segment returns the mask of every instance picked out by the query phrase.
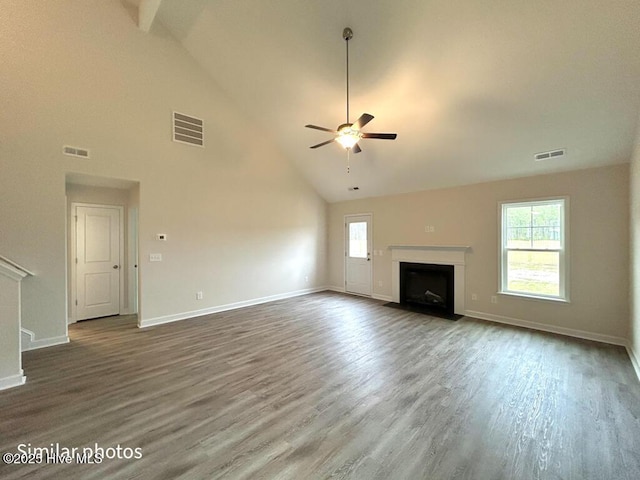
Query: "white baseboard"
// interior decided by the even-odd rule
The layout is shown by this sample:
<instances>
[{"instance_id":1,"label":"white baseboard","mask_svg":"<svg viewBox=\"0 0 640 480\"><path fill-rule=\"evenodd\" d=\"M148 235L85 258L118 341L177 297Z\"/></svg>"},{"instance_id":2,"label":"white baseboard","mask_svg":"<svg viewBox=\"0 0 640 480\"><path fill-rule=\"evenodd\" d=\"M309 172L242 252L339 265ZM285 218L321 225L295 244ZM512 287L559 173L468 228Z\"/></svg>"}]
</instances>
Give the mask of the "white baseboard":
<instances>
[{"instance_id":1,"label":"white baseboard","mask_svg":"<svg viewBox=\"0 0 640 480\"><path fill-rule=\"evenodd\" d=\"M561 327L535 322L527 321L504 316L469 310L465 310L465 315L471 317L479 319L537 330L568 336L604 343L627 347L628 343L625 338L595 333L580 330Z\"/></svg>"},{"instance_id":2,"label":"white baseboard","mask_svg":"<svg viewBox=\"0 0 640 480\"><path fill-rule=\"evenodd\" d=\"M392 301L392 297L390 296L373 294L372 297L372 298L383 301L390 302Z\"/></svg>"},{"instance_id":3,"label":"white baseboard","mask_svg":"<svg viewBox=\"0 0 640 480\"><path fill-rule=\"evenodd\" d=\"M10 377L0 378L0 390L3 390L19 386L24 384L26 380L26 376L24 376L23 371L24 370L20 370L20 374L11 376Z\"/></svg>"},{"instance_id":4,"label":"white baseboard","mask_svg":"<svg viewBox=\"0 0 640 480\"><path fill-rule=\"evenodd\" d=\"M372 293L371 298L388 302L392 302L392 298L389 296L373 294ZM346 292L344 287L333 286L329 286L324 290L335 291L333 292L344 293L349 293L347 292ZM353 295L359 296L361 295L354 294Z\"/></svg>"},{"instance_id":5,"label":"white baseboard","mask_svg":"<svg viewBox=\"0 0 640 480\"><path fill-rule=\"evenodd\" d=\"M385 295L376 295L375 293L370 297L376 300L382 300L386 302L389 302L393 300L392 298ZM333 286L325 288L325 290L329 290L333 292L343 293L347 293L344 288L345 287L340 287ZM354 293L353 294L349 294L352 295L361 296Z\"/></svg>"},{"instance_id":6,"label":"white baseboard","mask_svg":"<svg viewBox=\"0 0 640 480\"><path fill-rule=\"evenodd\" d=\"M631 344L631 342L628 342L626 346L627 351L634 369L639 381L640 381L640 360L638 356L636 354Z\"/></svg>"},{"instance_id":7,"label":"white baseboard","mask_svg":"<svg viewBox=\"0 0 640 480\"><path fill-rule=\"evenodd\" d=\"M20 330L21 340L21 352L28 351L35 338L35 333L23 327L22 326Z\"/></svg>"},{"instance_id":8,"label":"white baseboard","mask_svg":"<svg viewBox=\"0 0 640 480\"><path fill-rule=\"evenodd\" d=\"M53 346L63 344L69 343L69 339L68 335L56 337L52 337L41 339L34 339L34 333L26 329L22 329L23 333L27 334L22 336L22 352L44 348ZM27 335L31 336L30 340L26 341Z\"/></svg>"},{"instance_id":9,"label":"white baseboard","mask_svg":"<svg viewBox=\"0 0 640 480\"><path fill-rule=\"evenodd\" d=\"M215 313L266 303L278 300L286 299L308 294L327 290L327 287L317 287L264 297L212 307L204 309L164 316L147 319L141 319L139 322L139 327L144 328L173 322Z\"/></svg>"}]
</instances>

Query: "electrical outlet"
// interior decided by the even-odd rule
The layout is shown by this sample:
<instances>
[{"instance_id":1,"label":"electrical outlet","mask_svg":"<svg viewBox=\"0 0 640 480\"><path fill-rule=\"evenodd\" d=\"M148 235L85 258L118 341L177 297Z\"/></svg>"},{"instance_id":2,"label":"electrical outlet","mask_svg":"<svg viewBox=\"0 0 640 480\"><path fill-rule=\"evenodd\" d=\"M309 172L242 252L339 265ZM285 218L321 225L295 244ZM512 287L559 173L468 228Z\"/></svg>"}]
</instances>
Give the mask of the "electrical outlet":
<instances>
[{"instance_id":1,"label":"electrical outlet","mask_svg":"<svg viewBox=\"0 0 640 480\"><path fill-rule=\"evenodd\" d=\"M476 293L472 293L471 296L471 300L475 301L478 300L478 295Z\"/></svg>"},{"instance_id":2,"label":"electrical outlet","mask_svg":"<svg viewBox=\"0 0 640 480\"><path fill-rule=\"evenodd\" d=\"M197 293L196 291L196 299L198 300L202 300L203 298L203 293L202 291L198 291Z\"/></svg>"},{"instance_id":3,"label":"electrical outlet","mask_svg":"<svg viewBox=\"0 0 640 480\"><path fill-rule=\"evenodd\" d=\"M149 254L149 261L152 262L158 262L162 261L162 254L158 253L153 253Z\"/></svg>"},{"instance_id":4,"label":"electrical outlet","mask_svg":"<svg viewBox=\"0 0 640 480\"><path fill-rule=\"evenodd\" d=\"M493 304L497 304L498 302L497 296L491 296L491 303Z\"/></svg>"},{"instance_id":5,"label":"electrical outlet","mask_svg":"<svg viewBox=\"0 0 640 480\"><path fill-rule=\"evenodd\" d=\"M425 226L425 232L428 233L434 233L435 231L435 227L432 225L429 225Z\"/></svg>"},{"instance_id":6,"label":"electrical outlet","mask_svg":"<svg viewBox=\"0 0 640 480\"><path fill-rule=\"evenodd\" d=\"M307 276L305 276L305 283L308 283L309 281L309 277Z\"/></svg>"},{"instance_id":7,"label":"electrical outlet","mask_svg":"<svg viewBox=\"0 0 640 480\"><path fill-rule=\"evenodd\" d=\"M382 287L383 286L383 282L382 281L378 281L378 287Z\"/></svg>"}]
</instances>

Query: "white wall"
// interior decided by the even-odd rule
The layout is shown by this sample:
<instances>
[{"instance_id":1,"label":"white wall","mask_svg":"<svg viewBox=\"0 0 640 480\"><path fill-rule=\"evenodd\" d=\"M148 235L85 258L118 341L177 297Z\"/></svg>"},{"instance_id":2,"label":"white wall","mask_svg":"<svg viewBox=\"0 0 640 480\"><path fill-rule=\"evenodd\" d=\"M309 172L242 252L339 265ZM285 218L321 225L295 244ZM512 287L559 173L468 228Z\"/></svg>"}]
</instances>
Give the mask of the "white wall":
<instances>
[{"instance_id":1,"label":"white wall","mask_svg":"<svg viewBox=\"0 0 640 480\"><path fill-rule=\"evenodd\" d=\"M345 214L373 212L373 250L383 250L384 256L373 256L374 294L381 297L391 297L391 261L388 245L469 245L471 249L466 256L466 309L497 320L533 324L543 328L559 331L586 332L589 337L623 344L628 336L629 322L628 284L629 266L628 213L629 209L628 164L592 169L391 196L357 200L330 205L330 285L340 288L344 285L343 220ZM498 304L491 304L490 299L498 290L499 266L498 262L499 236L498 201L570 196L570 304L498 295ZM427 224L435 227L435 233L425 233ZM478 294L478 301L470 300L473 293Z\"/></svg>"},{"instance_id":2,"label":"white wall","mask_svg":"<svg viewBox=\"0 0 640 480\"><path fill-rule=\"evenodd\" d=\"M631 312L630 353L638 376L640 379L640 121L639 121L634 154L631 161L630 190L630 201L631 205L630 214L631 256L631 286L630 290Z\"/></svg>"},{"instance_id":3,"label":"white wall","mask_svg":"<svg viewBox=\"0 0 640 480\"><path fill-rule=\"evenodd\" d=\"M23 325L36 333L36 340L66 335L66 276L65 175L69 172L139 181L140 314L144 320L209 309L221 305L304 290L325 284L326 205L276 148L224 94L167 33L156 27L147 35L136 28L136 15L119 0L47 1L4 0L0 8L0 89L2 93L0 157L0 253L19 261L36 274L23 288ZM170 118L173 109L205 119L206 149L188 146L170 141ZM63 144L90 148L91 159L76 159L61 154ZM164 262L148 263L148 254L163 253ZM167 233L168 242L156 242L155 233ZM196 301L195 292L204 291L204 300Z\"/></svg>"}]
</instances>

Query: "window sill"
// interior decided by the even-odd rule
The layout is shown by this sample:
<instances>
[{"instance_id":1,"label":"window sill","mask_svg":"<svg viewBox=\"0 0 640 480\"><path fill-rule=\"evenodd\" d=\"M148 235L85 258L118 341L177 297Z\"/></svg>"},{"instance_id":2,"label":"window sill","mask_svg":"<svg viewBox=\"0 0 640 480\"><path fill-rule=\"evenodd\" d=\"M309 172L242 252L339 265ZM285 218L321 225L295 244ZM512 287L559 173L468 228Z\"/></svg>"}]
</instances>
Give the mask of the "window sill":
<instances>
[{"instance_id":1,"label":"window sill","mask_svg":"<svg viewBox=\"0 0 640 480\"><path fill-rule=\"evenodd\" d=\"M562 298L558 298L539 296L529 294L513 292L503 291L499 291L498 294L501 295L519 298L530 300L541 301L564 304L569 304L571 303L569 299Z\"/></svg>"}]
</instances>

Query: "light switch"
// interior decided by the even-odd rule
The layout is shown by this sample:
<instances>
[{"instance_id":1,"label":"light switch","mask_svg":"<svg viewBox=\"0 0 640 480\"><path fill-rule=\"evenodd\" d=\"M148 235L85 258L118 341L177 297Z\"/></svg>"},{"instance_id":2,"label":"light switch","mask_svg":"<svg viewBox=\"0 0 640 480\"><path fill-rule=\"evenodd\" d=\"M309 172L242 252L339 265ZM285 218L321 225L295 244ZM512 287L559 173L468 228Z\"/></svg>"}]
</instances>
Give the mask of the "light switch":
<instances>
[{"instance_id":1,"label":"light switch","mask_svg":"<svg viewBox=\"0 0 640 480\"><path fill-rule=\"evenodd\" d=\"M150 262L158 262L162 261L162 254L158 253L153 253L149 255L149 258Z\"/></svg>"}]
</instances>

